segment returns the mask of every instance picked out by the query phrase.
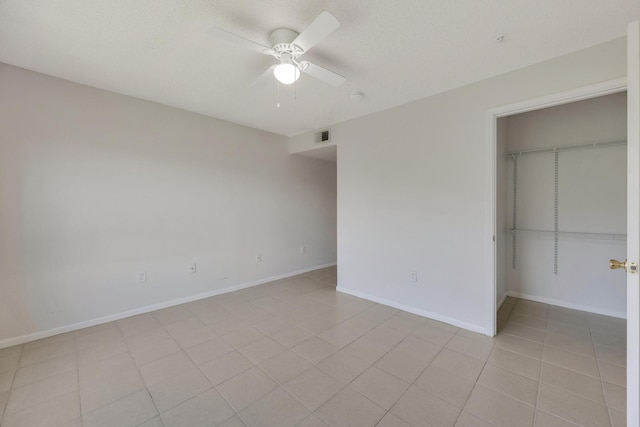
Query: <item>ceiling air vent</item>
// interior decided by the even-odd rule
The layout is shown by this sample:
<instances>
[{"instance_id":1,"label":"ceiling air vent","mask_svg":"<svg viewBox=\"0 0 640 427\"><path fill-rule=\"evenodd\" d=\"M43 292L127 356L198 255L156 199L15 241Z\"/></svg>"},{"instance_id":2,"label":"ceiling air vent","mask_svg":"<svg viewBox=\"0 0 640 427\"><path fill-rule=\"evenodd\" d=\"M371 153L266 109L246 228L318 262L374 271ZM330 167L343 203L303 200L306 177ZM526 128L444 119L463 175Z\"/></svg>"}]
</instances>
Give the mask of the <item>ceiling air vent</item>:
<instances>
[{"instance_id":1,"label":"ceiling air vent","mask_svg":"<svg viewBox=\"0 0 640 427\"><path fill-rule=\"evenodd\" d=\"M316 135L316 143L326 143L330 141L330 134L329 130L325 130L318 132Z\"/></svg>"}]
</instances>

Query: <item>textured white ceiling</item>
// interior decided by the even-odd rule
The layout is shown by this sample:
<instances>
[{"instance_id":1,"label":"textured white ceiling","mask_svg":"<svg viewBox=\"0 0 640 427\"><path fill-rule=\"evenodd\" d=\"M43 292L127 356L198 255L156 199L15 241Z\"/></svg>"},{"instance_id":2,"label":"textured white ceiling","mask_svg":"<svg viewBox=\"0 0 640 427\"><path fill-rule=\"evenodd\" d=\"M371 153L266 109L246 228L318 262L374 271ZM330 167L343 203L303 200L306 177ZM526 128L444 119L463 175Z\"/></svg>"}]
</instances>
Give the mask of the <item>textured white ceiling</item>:
<instances>
[{"instance_id":1,"label":"textured white ceiling","mask_svg":"<svg viewBox=\"0 0 640 427\"><path fill-rule=\"evenodd\" d=\"M640 0L337 0L331 1L265 0L0 0L0 61L80 83L184 109L289 136L382 110L625 35L627 23L640 17ZM266 45L270 31L282 27L302 31L324 9L336 15L342 26L303 57L346 76L348 81L336 89L304 75L298 80L296 101L291 87L280 88L281 108L276 108L276 85L259 90L248 87L273 62L272 58L215 39L206 33L214 25ZM357 90L365 93L364 101L352 103L348 94ZM504 43L495 43L497 35L508 33Z\"/></svg>"}]
</instances>

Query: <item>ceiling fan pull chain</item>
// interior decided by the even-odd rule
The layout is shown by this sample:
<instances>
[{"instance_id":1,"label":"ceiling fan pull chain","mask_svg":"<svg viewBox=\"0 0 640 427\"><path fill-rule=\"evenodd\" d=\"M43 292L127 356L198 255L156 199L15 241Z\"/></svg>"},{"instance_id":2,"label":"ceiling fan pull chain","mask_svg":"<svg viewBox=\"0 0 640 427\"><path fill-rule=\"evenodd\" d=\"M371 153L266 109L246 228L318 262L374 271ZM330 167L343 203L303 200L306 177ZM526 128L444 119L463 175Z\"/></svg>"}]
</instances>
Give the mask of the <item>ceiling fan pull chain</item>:
<instances>
[{"instance_id":1,"label":"ceiling fan pull chain","mask_svg":"<svg viewBox=\"0 0 640 427\"><path fill-rule=\"evenodd\" d=\"M279 101L280 93L280 85L279 81L276 81L277 87L277 92L276 107L279 108L280 108L280 104L281 105Z\"/></svg>"}]
</instances>

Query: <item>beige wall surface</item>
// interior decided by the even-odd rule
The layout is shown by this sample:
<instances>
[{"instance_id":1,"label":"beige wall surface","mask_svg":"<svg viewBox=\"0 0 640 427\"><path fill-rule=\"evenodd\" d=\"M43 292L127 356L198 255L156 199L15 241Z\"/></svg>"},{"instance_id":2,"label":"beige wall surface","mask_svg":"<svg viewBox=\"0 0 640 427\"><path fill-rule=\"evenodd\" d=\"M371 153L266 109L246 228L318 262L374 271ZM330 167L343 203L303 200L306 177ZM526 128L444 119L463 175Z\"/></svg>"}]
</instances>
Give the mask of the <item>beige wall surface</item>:
<instances>
[{"instance_id":1,"label":"beige wall surface","mask_svg":"<svg viewBox=\"0 0 640 427\"><path fill-rule=\"evenodd\" d=\"M332 137L338 148L338 284L340 290L387 303L485 333L491 333L490 318L492 266L489 256L492 250L492 171L490 165L493 143L489 137L489 110L503 106L623 77L626 73L625 39L617 39L610 42L392 109L332 126ZM414 270L418 276L417 284L410 280Z\"/></svg>"},{"instance_id":2,"label":"beige wall surface","mask_svg":"<svg viewBox=\"0 0 640 427\"><path fill-rule=\"evenodd\" d=\"M336 262L336 166L332 163L290 155L284 137L168 107L99 90L2 64L0 68L0 346L8 345L50 330L239 286ZM139 271L147 271L146 283L135 282ZM197 263L197 273L188 275L188 264ZM262 262L255 262L257 253L262 254Z\"/></svg>"}]
</instances>

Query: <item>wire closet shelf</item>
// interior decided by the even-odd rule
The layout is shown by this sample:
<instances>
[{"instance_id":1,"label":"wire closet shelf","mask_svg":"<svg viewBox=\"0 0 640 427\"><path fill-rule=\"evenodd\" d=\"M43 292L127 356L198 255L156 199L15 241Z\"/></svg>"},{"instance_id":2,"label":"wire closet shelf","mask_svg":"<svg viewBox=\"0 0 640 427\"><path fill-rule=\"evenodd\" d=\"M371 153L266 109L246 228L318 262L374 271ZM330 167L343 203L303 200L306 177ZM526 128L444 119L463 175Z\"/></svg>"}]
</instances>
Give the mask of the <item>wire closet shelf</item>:
<instances>
[{"instance_id":1,"label":"wire closet shelf","mask_svg":"<svg viewBox=\"0 0 640 427\"><path fill-rule=\"evenodd\" d=\"M616 140L602 141L569 145L564 145L534 149L508 152L503 155L508 159L513 160L514 177L513 186L513 205L512 218L513 228L506 230L512 234L512 268L515 269L517 256L516 245L516 235L521 233L534 234L545 236L551 236L554 240L554 273L558 275L558 242L559 238L570 238L600 240L617 241L626 241L626 234L573 231L561 231L558 227L559 223L558 210L559 202L558 185L559 153L562 152L590 149L599 149L620 146L626 146L627 142L625 138ZM541 154L544 153L554 153L554 230L525 229L517 227L518 169L518 158L526 155Z\"/></svg>"}]
</instances>

